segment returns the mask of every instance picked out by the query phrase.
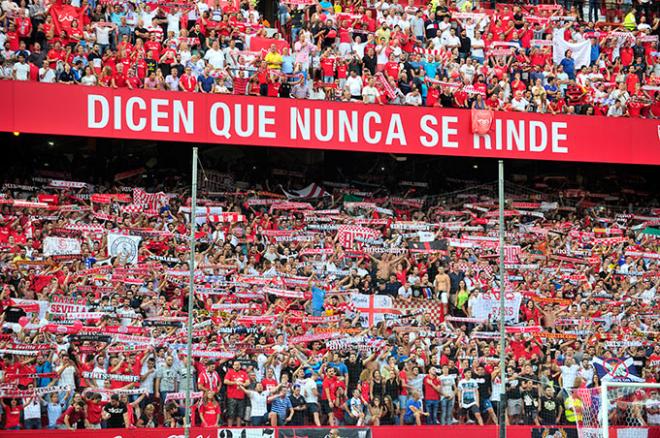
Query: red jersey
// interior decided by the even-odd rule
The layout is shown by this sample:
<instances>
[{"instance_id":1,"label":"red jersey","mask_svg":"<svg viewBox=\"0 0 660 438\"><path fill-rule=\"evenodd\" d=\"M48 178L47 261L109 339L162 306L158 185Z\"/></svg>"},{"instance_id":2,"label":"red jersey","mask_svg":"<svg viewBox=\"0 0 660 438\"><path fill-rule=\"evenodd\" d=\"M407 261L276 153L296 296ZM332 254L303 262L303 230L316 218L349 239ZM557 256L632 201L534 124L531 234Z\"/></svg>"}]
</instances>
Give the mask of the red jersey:
<instances>
[{"instance_id":1,"label":"red jersey","mask_svg":"<svg viewBox=\"0 0 660 438\"><path fill-rule=\"evenodd\" d=\"M4 410L6 418L4 429L14 428L20 426L20 415L22 411L22 406L18 405L14 407L7 406Z\"/></svg>"},{"instance_id":2,"label":"red jersey","mask_svg":"<svg viewBox=\"0 0 660 438\"><path fill-rule=\"evenodd\" d=\"M98 402L86 401L87 413L87 417L88 421L92 424L100 424L102 417L102 412L104 405L108 402Z\"/></svg>"},{"instance_id":3,"label":"red jersey","mask_svg":"<svg viewBox=\"0 0 660 438\"><path fill-rule=\"evenodd\" d=\"M208 402L199 406L199 411L200 415L203 420L203 425L210 426L216 426L221 413L220 407L217 402Z\"/></svg>"},{"instance_id":4,"label":"red jersey","mask_svg":"<svg viewBox=\"0 0 660 438\"><path fill-rule=\"evenodd\" d=\"M386 75L392 78L397 79L398 79L399 69L399 63L395 61L388 61L385 65L385 71Z\"/></svg>"},{"instance_id":5,"label":"red jersey","mask_svg":"<svg viewBox=\"0 0 660 438\"><path fill-rule=\"evenodd\" d=\"M226 380L240 384L244 384L249 382L249 377L247 373L243 370L235 371L234 369L230 369L225 376L225 380ZM237 385L227 385L227 397L233 399L245 399L245 393L239 389Z\"/></svg>"},{"instance_id":6,"label":"red jersey","mask_svg":"<svg viewBox=\"0 0 660 438\"><path fill-rule=\"evenodd\" d=\"M323 76L333 77L334 75L335 63L335 58L325 58L320 61Z\"/></svg>"},{"instance_id":7,"label":"red jersey","mask_svg":"<svg viewBox=\"0 0 660 438\"><path fill-rule=\"evenodd\" d=\"M191 74L189 75L185 73L181 76L180 80L180 84L184 91L191 92L195 91L197 83L197 80L195 76Z\"/></svg>"},{"instance_id":8,"label":"red jersey","mask_svg":"<svg viewBox=\"0 0 660 438\"><path fill-rule=\"evenodd\" d=\"M435 106L438 103L440 95L441 94L439 89L433 88L429 88L427 92L426 105L426 106L431 107Z\"/></svg>"},{"instance_id":9,"label":"red jersey","mask_svg":"<svg viewBox=\"0 0 660 438\"><path fill-rule=\"evenodd\" d=\"M437 376L433 377L431 375L427 375L424 379L423 385L424 389L424 400L439 400L439 393L430 385L432 384L438 387L440 386L440 380Z\"/></svg>"},{"instance_id":10,"label":"red jersey","mask_svg":"<svg viewBox=\"0 0 660 438\"><path fill-rule=\"evenodd\" d=\"M340 79L346 79L348 75L347 72L347 65L345 64L338 64L336 68L337 74L337 78Z\"/></svg>"}]
</instances>

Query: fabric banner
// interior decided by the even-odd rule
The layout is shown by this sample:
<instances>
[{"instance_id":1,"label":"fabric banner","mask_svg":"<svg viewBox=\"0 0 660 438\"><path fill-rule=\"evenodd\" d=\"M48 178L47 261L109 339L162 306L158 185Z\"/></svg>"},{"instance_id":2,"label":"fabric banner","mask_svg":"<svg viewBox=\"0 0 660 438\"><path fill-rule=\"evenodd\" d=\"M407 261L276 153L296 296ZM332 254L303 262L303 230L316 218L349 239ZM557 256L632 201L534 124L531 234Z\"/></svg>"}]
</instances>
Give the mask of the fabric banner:
<instances>
[{"instance_id":1,"label":"fabric banner","mask_svg":"<svg viewBox=\"0 0 660 438\"><path fill-rule=\"evenodd\" d=\"M49 236L44 238L43 245L43 252L46 257L61 255L77 255L81 254L81 243L79 239L56 237Z\"/></svg>"},{"instance_id":2,"label":"fabric banner","mask_svg":"<svg viewBox=\"0 0 660 438\"><path fill-rule=\"evenodd\" d=\"M391 296L381 295L352 294L351 297L351 302L355 307L356 311L360 313L360 322L363 327L371 327L386 319L384 315L393 314L397 314L400 312L394 309L394 304Z\"/></svg>"},{"instance_id":3,"label":"fabric banner","mask_svg":"<svg viewBox=\"0 0 660 438\"><path fill-rule=\"evenodd\" d=\"M472 125L472 133L480 135L484 135L488 133L491 127L493 121L494 113L492 110L484 109L471 109Z\"/></svg>"},{"instance_id":4,"label":"fabric banner","mask_svg":"<svg viewBox=\"0 0 660 438\"><path fill-rule=\"evenodd\" d=\"M634 363L635 359L631 357L623 357L619 358L613 357L609 359L597 356L592 359L592 363L601 381L637 382L643 382L646 380L639 376Z\"/></svg>"},{"instance_id":5,"label":"fabric banner","mask_svg":"<svg viewBox=\"0 0 660 438\"><path fill-rule=\"evenodd\" d=\"M497 112L489 133L481 137L471 132L471 117L462 109L372 105L306 100L193 93L178 93L93 87L73 87L63 84L46 84L18 81L0 81L0 92L4 103L0 108L0 131L95 137L102 137L252 146L256 144L313 149L320 149L513 159L529 159L659 165L657 121L648 119L632 118L577 117L569 115L548 115L531 113ZM66 101L67 111L49 111ZM327 132L316 128L318 123L329 126ZM255 121L244 126L238 124L239 114L242 121ZM44 104L35 107L35 100Z\"/></svg>"},{"instance_id":6,"label":"fabric banner","mask_svg":"<svg viewBox=\"0 0 660 438\"><path fill-rule=\"evenodd\" d=\"M83 9L74 7L70 5L62 4L59 2L55 2L57 3L52 5L49 12L52 18L55 32L56 35L60 35L62 31L66 31L68 35L75 19L78 23L78 27L81 28L84 22L84 18Z\"/></svg>"},{"instance_id":7,"label":"fabric banner","mask_svg":"<svg viewBox=\"0 0 660 438\"><path fill-rule=\"evenodd\" d=\"M564 28L556 29L553 33L553 62L556 64L560 64L565 57L566 50L571 50L576 69L590 65L591 48L591 44L589 39L576 43L570 43L564 40Z\"/></svg>"},{"instance_id":8,"label":"fabric banner","mask_svg":"<svg viewBox=\"0 0 660 438\"><path fill-rule=\"evenodd\" d=\"M122 258L126 263L133 264L137 264L138 260L138 248L142 238L139 236L135 236L112 233L108 233L108 252L110 256Z\"/></svg>"},{"instance_id":9,"label":"fabric banner","mask_svg":"<svg viewBox=\"0 0 660 438\"><path fill-rule=\"evenodd\" d=\"M359 247L363 246L360 242L356 241L356 236L365 239L376 239L381 236L379 232L370 228L354 225L343 225L338 228L338 241L343 248L353 248L354 243Z\"/></svg>"},{"instance_id":10,"label":"fabric banner","mask_svg":"<svg viewBox=\"0 0 660 438\"><path fill-rule=\"evenodd\" d=\"M472 310L473 315L476 319L487 320L494 322L499 321L500 303L499 294L483 294L476 297ZM505 322L508 324L516 324L519 320L519 312L522 299L522 294L518 293L513 293L509 294L505 294Z\"/></svg>"},{"instance_id":11,"label":"fabric banner","mask_svg":"<svg viewBox=\"0 0 660 438\"><path fill-rule=\"evenodd\" d=\"M138 376L118 374L112 374L97 372L83 372L82 377L87 379L102 380L109 380L129 383L138 382L141 378Z\"/></svg>"}]
</instances>

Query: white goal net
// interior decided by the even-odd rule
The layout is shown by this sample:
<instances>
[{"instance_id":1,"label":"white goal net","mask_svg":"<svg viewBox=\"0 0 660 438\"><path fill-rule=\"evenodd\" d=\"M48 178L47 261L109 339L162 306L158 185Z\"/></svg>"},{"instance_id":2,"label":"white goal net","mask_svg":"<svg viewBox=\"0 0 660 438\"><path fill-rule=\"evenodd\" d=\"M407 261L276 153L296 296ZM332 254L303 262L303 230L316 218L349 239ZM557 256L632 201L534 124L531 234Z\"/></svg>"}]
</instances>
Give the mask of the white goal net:
<instances>
[{"instance_id":1,"label":"white goal net","mask_svg":"<svg viewBox=\"0 0 660 438\"><path fill-rule=\"evenodd\" d=\"M660 438L660 384L650 383L604 382L602 388L580 388L570 391L566 414L568 421L577 424L578 438Z\"/></svg>"}]
</instances>

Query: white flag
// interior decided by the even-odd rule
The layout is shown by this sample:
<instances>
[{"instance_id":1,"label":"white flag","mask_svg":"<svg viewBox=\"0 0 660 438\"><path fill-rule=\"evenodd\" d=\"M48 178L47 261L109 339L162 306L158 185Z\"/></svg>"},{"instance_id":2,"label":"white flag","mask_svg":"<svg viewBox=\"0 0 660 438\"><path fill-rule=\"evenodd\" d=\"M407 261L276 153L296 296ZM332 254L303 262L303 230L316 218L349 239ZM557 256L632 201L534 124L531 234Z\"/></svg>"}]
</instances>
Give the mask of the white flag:
<instances>
[{"instance_id":1,"label":"white flag","mask_svg":"<svg viewBox=\"0 0 660 438\"><path fill-rule=\"evenodd\" d=\"M141 237L139 236L126 235L113 233L108 233L108 251L110 256L121 257L127 264L137 264L138 260L138 250Z\"/></svg>"}]
</instances>

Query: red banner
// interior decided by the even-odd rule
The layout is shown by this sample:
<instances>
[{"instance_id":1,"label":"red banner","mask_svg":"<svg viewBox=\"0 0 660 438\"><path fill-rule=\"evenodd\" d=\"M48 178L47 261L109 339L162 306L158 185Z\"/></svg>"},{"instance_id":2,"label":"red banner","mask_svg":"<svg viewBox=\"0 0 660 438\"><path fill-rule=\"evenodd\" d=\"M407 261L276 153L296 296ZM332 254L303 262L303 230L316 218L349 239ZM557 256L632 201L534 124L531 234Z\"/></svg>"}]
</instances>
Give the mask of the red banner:
<instances>
[{"instance_id":1,"label":"red banner","mask_svg":"<svg viewBox=\"0 0 660 438\"><path fill-rule=\"evenodd\" d=\"M425 425L422 426L381 426L369 427L372 438L397 438L413 434L418 438L434 438L439 435L458 436L469 438L496 437L499 429L495 424L482 426L470 425L433 426ZM49 430L46 435L50 438L176 438L183 437L184 433L183 428L132 428L134 429L66 430ZM261 435L261 428L204 428L192 427L189 436L199 438L213 438L224 436ZM294 431L299 436L307 436L311 430L316 429L323 431L326 435L330 428L316 428L308 427L287 427L267 428L268 432L262 435L274 437L292 436ZM507 438L529 438L533 436L532 431L544 427L522 426L506 426ZM41 438L45 436L44 431L35 430L15 431L0 431L0 437L25 438ZM660 426L648 427L648 438L658 438L660 434ZM351 429L365 430L367 428L340 426L339 431ZM610 427L611 437L617 437L618 428ZM561 426L567 430L572 426ZM228 429L232 431L231 435L226 433ZM252 433L245 432L252 429Z\"/></svg>"},{"instance_id":2,"label":"red banner","mask_svg":"<svg viewBox=\"0 0 660 438\"><path fill-rule=\"evenodd\" d=\"M3 103L0 107L0 131L80 136L251 145L393 153L617 163L660 165L660 140L657 120L566 116L496 112L488 135L481 136L472 133L470 112L466 110L356 104L302 100L155 91L80 87L67 85L1 81L0 87Z\"/></svg>"}]
</instances>

